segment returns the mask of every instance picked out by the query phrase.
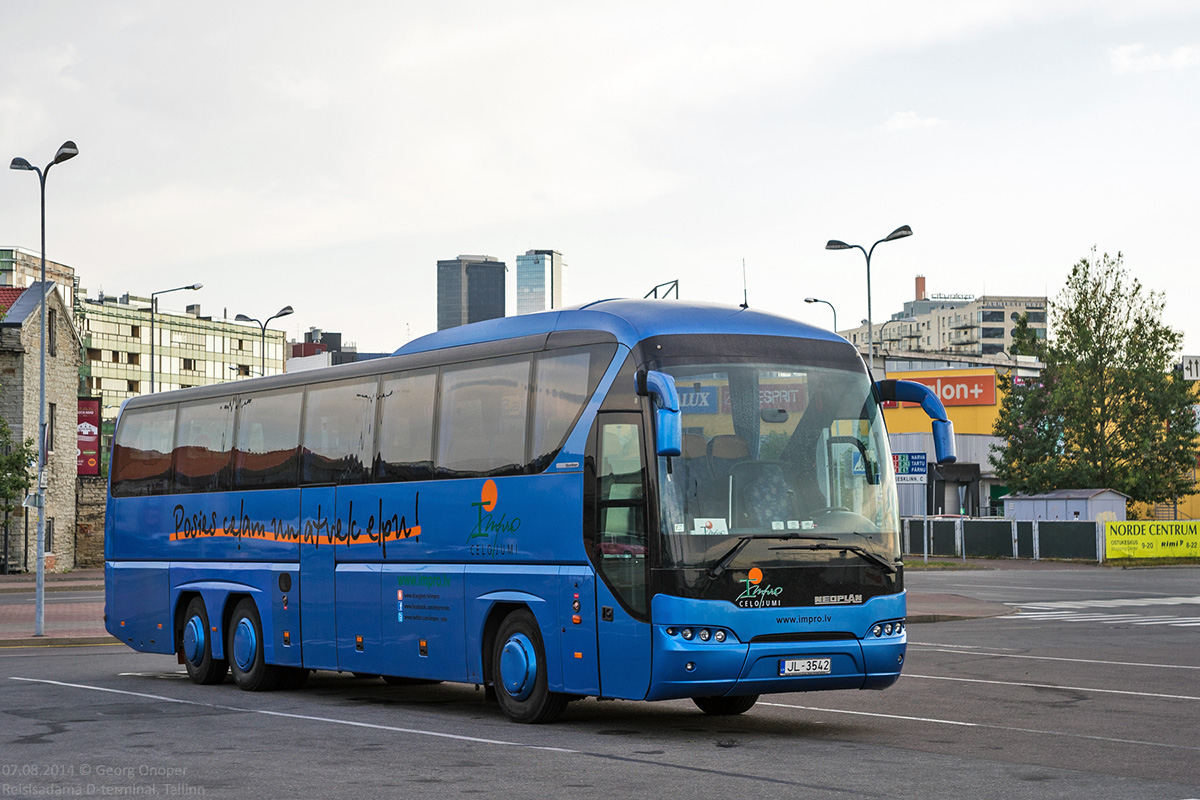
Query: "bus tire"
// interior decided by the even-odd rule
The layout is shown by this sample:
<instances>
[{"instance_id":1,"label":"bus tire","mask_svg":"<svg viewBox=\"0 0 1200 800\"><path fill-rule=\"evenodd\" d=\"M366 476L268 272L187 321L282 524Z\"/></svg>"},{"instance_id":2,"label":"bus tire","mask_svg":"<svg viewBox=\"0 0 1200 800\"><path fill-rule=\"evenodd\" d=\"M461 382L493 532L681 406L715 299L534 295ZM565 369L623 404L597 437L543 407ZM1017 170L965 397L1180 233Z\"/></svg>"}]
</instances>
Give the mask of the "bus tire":
<instances>
[{"instance_id":1,"label":"bus tire","mask_svg":"<svg viewBox=\"0 0 1200 800\"><path fill-rule=\"evenodd\" d=\"M227 634L227 656L237 687L247 691L268 691L277 687L282 673L278 667L266 664L264 658L262 625L256 605L251 598L244 598L236 605Z\"/></svg>"},{"instance_id":2,"label":"bus tire","mask_svg":"<svg viewBox=\"0 0 1200 800\"><path fill-rule=\"evenodd\" d=\"M196 596L191 599L184 614L183 625L180 635L180 651L189 676L194 683L201 685L219 684L223 682L229 668L226 660L213 658L211 644L211 630L205 605L202 597Z\"/></svg>"},{"instance_id":3,"label":"bus tire","mask_svg":"<svg viewBox=\"0 0 1200 800\"><path fill-rule=\"evenodd\" d=\"M501 623L493 646L492 665L492 681L501 710L515 722L533 724L550 722L560 716L569 701L566 695L549 691L546 670L547 663L542 638L535 617L527 609L519 609L509 614Z\"/></svg>"},{"instance_id":4,"label":"bus tire","mask_svg":"<svg viewBox=\"0 0 1200 800\"><path fill-rule=\"evenodd\" d=\"M736 715L744 713L754 706L759 698L759 694L730 697L700 697L692 698L697 707L706 714L720 716Z\"/></svg>"}]
</instances>

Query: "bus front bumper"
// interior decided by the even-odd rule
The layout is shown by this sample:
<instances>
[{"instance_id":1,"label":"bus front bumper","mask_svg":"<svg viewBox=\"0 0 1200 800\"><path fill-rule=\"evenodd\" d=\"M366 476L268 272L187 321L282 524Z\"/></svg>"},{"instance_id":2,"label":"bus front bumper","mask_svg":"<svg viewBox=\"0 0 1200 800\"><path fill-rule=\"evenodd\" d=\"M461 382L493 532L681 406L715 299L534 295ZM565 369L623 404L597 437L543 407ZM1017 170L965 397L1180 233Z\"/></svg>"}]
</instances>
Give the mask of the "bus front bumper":
<instances>
[{"instance_id":1,"label":"bus front bumper","mask_svg":"<svg viewBox=\"0 0 1200 800\"><path fill-rule=\"evenodd\" d=\"M678 629L654 625L653 679L647 699L656 700L710 696L731 696L844 689L883 689L895 683L899 677L905 656L907 640L906 631L898 636L760 643L701 641L697 638L686 640L679 635ZM812 674L780 675L786 662L801 662L820 671ZM824 659L828 659L828 673L824 672Z\"/></svg>"}]
</instances>

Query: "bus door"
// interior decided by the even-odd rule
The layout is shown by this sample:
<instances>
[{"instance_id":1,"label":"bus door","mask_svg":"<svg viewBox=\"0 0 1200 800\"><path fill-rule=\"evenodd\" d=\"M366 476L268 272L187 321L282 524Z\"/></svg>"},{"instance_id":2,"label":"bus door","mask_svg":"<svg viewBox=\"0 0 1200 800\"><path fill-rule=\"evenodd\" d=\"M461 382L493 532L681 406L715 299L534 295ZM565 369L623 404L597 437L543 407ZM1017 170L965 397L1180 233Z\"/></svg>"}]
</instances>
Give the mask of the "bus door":
<instances>
[{"instance_id":1,"label":"bus door","mask_svg":"<svg viewBox=\"0 0 1200 800\"><path fill-rule=\"evenodd\" d=\"M595 537L592 558L600 578L596 586L597 626L601 696L634 699L644 698L648 691L651 674L651 629L649 623L648 573L647 476L640 414L604 412L598 416L596 435L593 439L595 474Z\"/></svg>"},{"instance_id":2,"label":"bus door","mask_svg":"<svg viewBox=\"0 0 1200 800\"><path fill-rule=\"evenodd\" d=\"M302 656L304 667L312 669L338 669L338 662L334 598L335 564L334 529L337 519L336 507L337 493L336 486L301 488L300 604Z\"/></svg>"}]
</instances>

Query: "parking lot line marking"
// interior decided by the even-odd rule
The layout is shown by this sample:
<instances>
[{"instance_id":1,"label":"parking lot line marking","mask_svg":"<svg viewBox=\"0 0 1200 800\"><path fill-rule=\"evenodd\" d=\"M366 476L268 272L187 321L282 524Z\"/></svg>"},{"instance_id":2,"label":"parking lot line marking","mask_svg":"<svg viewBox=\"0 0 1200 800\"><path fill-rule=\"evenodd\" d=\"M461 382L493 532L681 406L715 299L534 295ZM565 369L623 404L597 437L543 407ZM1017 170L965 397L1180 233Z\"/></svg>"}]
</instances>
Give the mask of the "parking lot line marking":
<instances>
[{"instance_id":1,"label":"parking lot line marking","mask_svg":"<svg viewBox=\"0 0 1200 800\"><path fill-rule=\"evenodd\" d=\"M1087 692L1178 700L1200 700L1197 696L1176 695L1122 690L1103 689L1090 687L1064 686L1059 685L977 679L941 676L917 675L905 672L904 677L909 678L987 684L994 685Z\"/></svg>"},{"instance_id":2,"label":"parking lot line marking","mask_svg":"<svg viewBox=\"0 0 1200 800\"><path fill-rule=\"evenodd\" d=\"M471 742L579 755L579 751L563 748L543 746L411 728L407 728L317 716L208 703L140 692L44 679L10 676L12 680L122 695L222 710L310 721L323 722L348 726Z\"/></svg>"},{"instance_id":3,"label":"parking lot line marking","mask_svg":"<svg viewBox=\"0 0 1200 800\"><path fill-rule=\"evenodd\" d=\"M965 651L958 649L944 649L952 646L944 645L929 645L910 642L909 648L976 656L981 655L1000 658L1006 658L1078 663L1112 666L1146 667L1166 669L1200 670L1200 665L1181 665L1115 661L1075 658L1042 656L1008 653L1001 653L977 650Z\"/></svg>"},{"instance_id":4,"label":"parking lot line marking","mask_svg":"<svg viewBox=\"0 0 1200 800\"><path fill-rule=\"evenodd\" d=\"M805 706L761 701L756 705L809 711L872 717L983 729L1080 739L1105 742L1194 751L1200 751L1200 747L1183 745L1106 737L1102 736L1008 726L943 719L919 717L891 714Z\"/></svg>"}]
</instances>

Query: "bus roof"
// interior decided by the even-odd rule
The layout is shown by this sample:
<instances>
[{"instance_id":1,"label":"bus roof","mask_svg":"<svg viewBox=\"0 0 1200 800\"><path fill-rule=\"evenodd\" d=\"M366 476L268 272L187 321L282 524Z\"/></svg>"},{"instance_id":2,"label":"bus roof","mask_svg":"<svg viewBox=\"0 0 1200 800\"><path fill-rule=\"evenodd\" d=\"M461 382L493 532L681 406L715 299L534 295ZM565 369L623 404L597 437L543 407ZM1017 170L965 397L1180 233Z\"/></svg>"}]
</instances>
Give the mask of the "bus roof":
<instances>
[{"instance_id":1,"label":"bus roof","mask_svg":"<svg viewBox=\"0 0 1200 800\"><path fill-rule=\"evenodd\" d=\"M664 335L717 333L721 334L783 336L840 342L845 341L835 334L783 316L737 306L665 300L611 299L564 309L489 320L451 328L418 338L397 350L393 355L402 355L564 330L597 330L612 333L618 341L630 347L647 338Z\"/></svg>"}]
</instances>

